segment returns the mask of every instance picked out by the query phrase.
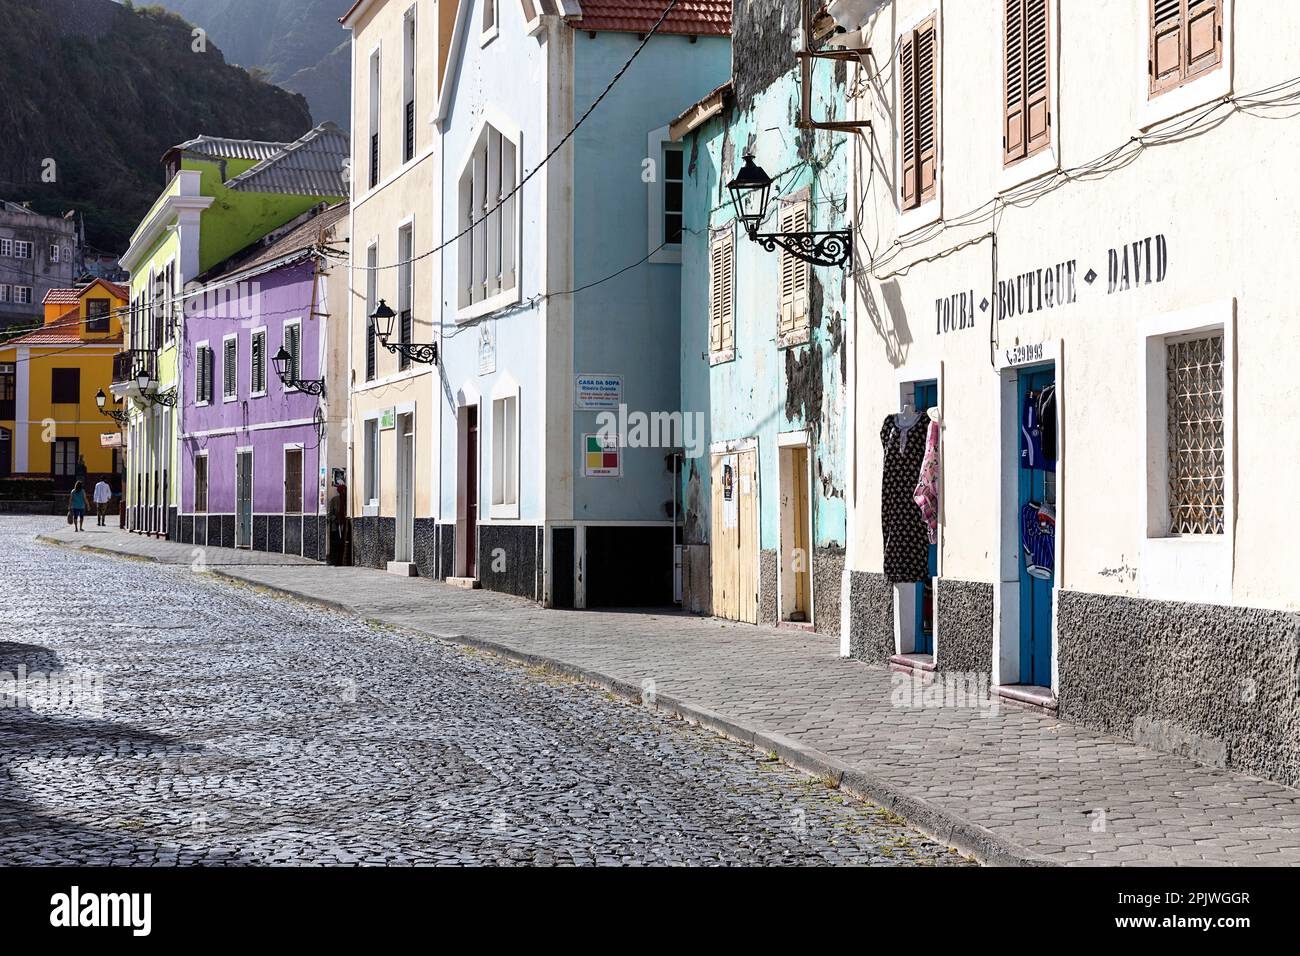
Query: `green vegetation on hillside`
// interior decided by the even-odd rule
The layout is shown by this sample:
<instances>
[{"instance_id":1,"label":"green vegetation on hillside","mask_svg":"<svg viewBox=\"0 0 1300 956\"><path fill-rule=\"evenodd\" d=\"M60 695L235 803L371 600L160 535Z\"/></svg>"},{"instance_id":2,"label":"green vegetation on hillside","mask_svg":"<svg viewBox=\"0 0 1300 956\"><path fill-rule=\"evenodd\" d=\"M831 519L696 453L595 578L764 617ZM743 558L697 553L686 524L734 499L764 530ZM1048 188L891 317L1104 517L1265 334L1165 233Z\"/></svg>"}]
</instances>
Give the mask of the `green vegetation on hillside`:
<instances>
[{"instance_id":1,"label":"green vegetation on hillside","mask_svg":"<svg viewBox=\"0 0 1300 956\"><path fill-rule=\"evenodd\" d=\"M106 0L0 0L0 23L6 24L5 51L0 63L0 198L31 201L39 211L58 214L72 208L84 213L89 243L113 254L124 251L132 231L164 186L161 159L169 147L201 134L280 141L292 141L311 127L312 119L305 99L255 78L241 68L230 65L209 37L204 51L196 51L191 24L160 7L125 7Z\"/></svg>"}]
</instances>

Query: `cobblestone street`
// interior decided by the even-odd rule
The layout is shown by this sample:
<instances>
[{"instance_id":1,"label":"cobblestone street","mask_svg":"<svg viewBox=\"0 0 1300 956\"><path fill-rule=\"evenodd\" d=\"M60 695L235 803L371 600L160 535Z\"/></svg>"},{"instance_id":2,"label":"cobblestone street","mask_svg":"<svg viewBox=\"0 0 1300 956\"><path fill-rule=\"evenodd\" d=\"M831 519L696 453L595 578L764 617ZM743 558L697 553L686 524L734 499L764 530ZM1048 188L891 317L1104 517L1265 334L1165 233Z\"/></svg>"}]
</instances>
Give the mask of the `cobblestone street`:
<instances>
[{"instance_id":1,"label":"cobblestone street","mask_svg":"<svg viewBox=\"0 0 1300 956\"><path fill-rule=\"evenodd\" d=\"M26 699L0 708L0 864L389 864L422 863L959 864L967 862L891 817L740 745L581 684L478 652L223 582L183 566L166 566L53 548L33 540L50 520L0 517L0 673L26 671ZM58 689L40 683L49 672L64 678Z\"/></svg>"}]
</instances>

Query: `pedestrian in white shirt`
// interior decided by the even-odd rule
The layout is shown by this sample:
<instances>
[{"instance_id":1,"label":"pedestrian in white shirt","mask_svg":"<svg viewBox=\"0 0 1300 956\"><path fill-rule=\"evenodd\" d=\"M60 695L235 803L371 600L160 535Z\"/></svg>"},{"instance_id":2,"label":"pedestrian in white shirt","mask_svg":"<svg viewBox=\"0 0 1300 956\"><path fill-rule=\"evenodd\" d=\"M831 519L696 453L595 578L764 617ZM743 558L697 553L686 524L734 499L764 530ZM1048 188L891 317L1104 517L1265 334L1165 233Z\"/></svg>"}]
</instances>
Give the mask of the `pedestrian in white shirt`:
<instances>
[{"instance_id":1,"label":"pedestrian in white shirt","mask_svg":"<svg viewBox=\"0 0 1300 956\"><path fill-rule=\"evenodd\" d=\"M112 492L110 486L105 480L101 479L95 486L93 494L93 500L96 506L98 526L105 526L108 506L112 498Z\"/></svg>"}]
</instances>

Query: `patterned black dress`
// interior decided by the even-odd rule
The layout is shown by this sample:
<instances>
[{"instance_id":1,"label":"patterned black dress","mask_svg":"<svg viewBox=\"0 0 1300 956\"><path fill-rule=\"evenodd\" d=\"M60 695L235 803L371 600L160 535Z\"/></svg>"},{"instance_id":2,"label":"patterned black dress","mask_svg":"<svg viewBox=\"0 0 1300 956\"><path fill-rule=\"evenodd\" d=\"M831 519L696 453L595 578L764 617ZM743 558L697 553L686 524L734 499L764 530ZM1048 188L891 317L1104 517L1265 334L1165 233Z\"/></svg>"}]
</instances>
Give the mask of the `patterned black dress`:
<instances>
[{"instance_id":1,"label":"patterned black dress","mask_svg":"<svg viewBox=\"0 0 1300 956\"><path fill-rule=\"evenodd\" d=\"M900 432L893 415L887 415L880 430L884 457L882 480L881 511L884 551L884 575L891 583L918 582L928 578L928 538L922 513L913 496L923 460L926 437L926 424L920 417L908 430L904 441L900 442Z\"/></svg>"}]
</instances>

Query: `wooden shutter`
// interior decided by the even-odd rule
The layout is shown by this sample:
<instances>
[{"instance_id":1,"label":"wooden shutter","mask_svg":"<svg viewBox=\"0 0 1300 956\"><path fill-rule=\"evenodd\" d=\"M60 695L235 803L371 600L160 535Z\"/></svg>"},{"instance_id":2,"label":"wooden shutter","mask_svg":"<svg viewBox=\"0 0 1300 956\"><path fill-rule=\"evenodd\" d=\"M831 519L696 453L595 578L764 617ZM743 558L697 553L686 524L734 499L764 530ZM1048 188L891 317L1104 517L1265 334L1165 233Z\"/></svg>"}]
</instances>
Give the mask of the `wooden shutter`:
<instances>
[{"instance_id":1,"label":"wooden shutter","mask_svg":"<svg viewBox=\"0 0 1300 956\"><path fill-rule=\"evenodd\" d=\"M1185 48L1186 66L1185 71L1187 80L1216 68L1222 61L1222 14L1223 0L1184 0L1185 5L1186 39Z\"/></svg>"},{"instance_id":2,"label":"wooden shutter","mask_svg":"<svg viewBox=\"0 0 1300 956\"><path fill-rule=\"evenodd\" d=\"M778 329L778 343L783 344L796 338L796 333L808 330L808 308L809 264L782 249L780 260L781 267L780 288L780 315ZM787 233L809 231L809 201L805 199L797 202L782 205L779 218L780 230Z\"/></svg>"},{"instance_id":3,"label":"wooden shutter","mask_svg":"<svg viewBox=\"0 0 1300 956\"><path fill-rule=\"evenodd\" d=\"M1223 0L1149 0L1150 18L1149 69L1150 95L1154 97L1216 68L1222 63L1222 32Z\"/></svg>"},{"instance_id":4,"label":"wooden shutter","mask_svg":"<svg viewBox=\"0 0 1300 956\"><path fill-rule=\"evenodd\" d=\"M286 337L289 345L287 350L290 354L292 371L290 378L295 381L301 378L300 325L295 324L286 327Z\"/></svg>"},{"instance_id":5,"label":"wooden shutter","mask_svg":"<svg viewBox=\"0 0 1300 956\"><path fill-rule=\"evenodd\" d=\"M899 64L901 112L900 120L902 199L903 208L908 209L917 205L918 199L916 160L916 83L914 35L910 33L902 39Z\"/></svg>"},{"instance_id":6,"label":"wooden shutter","mask_svg":"<svg viewBox=\"0 0 1300 956\"><path fill-rule=\"evenodd\" d=\"M204 348L205 380L205 389L203 394L206 401L210 403L213 401L214 357L214 351L210 346Z\"/></svg>"},{"instance_id":7,"label":"wooden shutter","mask_svg":"<svg viewBox=\"0 0 1300 956\"><path fill-rule=\"evenodd\" d=\"M902 208L910 209L935 196L937 183L938 126L939 106L937 33L935 20L930 18L901 40L900 59L901 137L902 165Z\"/></svg>"},{"instance_id":8,"label":"wooden shutter","mask_svg":"<svg viewBox=\"0 0 1300 956\"><path fill-rule=\"evenodd\" d=\"M265 380L265 332L258 332L253 335L251 345L251 391L256 393L265 391L266 387Z\"/></svg>"},{"instance_id":9,"label":"wooden shutter","mask_svg":"<svg viewBox=\"0 0 1300 956\"><path fill-rule=\"evenodd\" d=\"M734 236L730 233L713 238L710 247L710 351L714 353L725 352L734 349Z\"/></svg>"},{"instance_id":10,"label":"wooden shutter","mask_svg":"<svg viewBox=\"0 0 1300 956\"><path fill-rule=\"evenodd\" d=\"M1010 164L1045 149L1051 143L1050 88L1050 25L1049 0L1005 0L1004 59L1005 116L1004 135L1004 164Z\"/></svg>"},{"instance_id":11,"label":"wooden shutter","mask_svg":"<svg viewBox=\"0 0 1300 956\"><path fill-rule=\"evenodd\" d=\"M1178 86L1183 79L1183 41L1185 0L1149 0L1151 17L1149 64L1150 92L1155 95Z\"/></svg>"},{"instance_id":12,"label":"wooden shutter","mask_svg":"<svg viewBox=\"0 0 1300 956\"><path fill-rule=\"evenodd\" d=\"M195 398L198 403L206 400L207 392L206 379L207 363L205 357L206 347L199 347L196 352L195 387Z\"/></svg>"},{"instance_id":13,"label":"wooden shutter","mask_svg":"<svg viewBox=\"0 0 1300 956\"><path fill-rule=\"evenodd\" d=\"M223 392L224 396L235 396L237 392L237 340L231 339L224 342Z\"/></svg>"}]
</instances>

